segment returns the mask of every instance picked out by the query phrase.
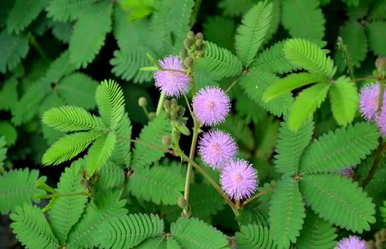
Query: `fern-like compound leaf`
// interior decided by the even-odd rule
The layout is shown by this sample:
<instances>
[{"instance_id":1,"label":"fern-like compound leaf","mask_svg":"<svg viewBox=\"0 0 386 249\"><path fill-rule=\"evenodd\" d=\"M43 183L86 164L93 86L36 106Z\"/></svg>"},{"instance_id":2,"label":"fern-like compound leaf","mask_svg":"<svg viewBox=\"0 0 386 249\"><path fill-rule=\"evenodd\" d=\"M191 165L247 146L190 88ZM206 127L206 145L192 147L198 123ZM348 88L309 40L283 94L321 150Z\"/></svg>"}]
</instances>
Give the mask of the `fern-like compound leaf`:
<instances>
[{"instance_id":1,"label":"fern-like compound leaf","mask_svg":"<svg viewBox=\"0 0 386 249\"><path fill-rule=\"evenodd\" d=\"M282 21L283 25L289 32L292 37L297 38L302 38L310 40L317 43L321 43L324 35L325 27L324 28L325 20L323 14L319 6L319 0L284 0L282 7Z\"/></svg>"},{"instance_id":2,"label":"fern-like compound leaf","mask_svg":"<svg viewBox=\"0 0 386 249\"><path fill-rule=\"evenodd\" d=\"M86 132L80 132L67 135L63 136L50 147L44 154L42 158L42 163L45 165L51 165L49 164L57 165L61 163L71 159L83 151L97 138L103 134L101 132L91 131Z\"/></svg>"},{"instance_id":3,"label":"fern-like compound leaf","mask_svg":"<svg viewBox=\"0 0 386 249\"><path fill-rule=\"evenodd\" d=\"M2 136L0 136L0 169L3 169L4 167L4 162L6 159L7 148L6 147L6 141L4 137ZM3 212L1 207L0 209L0 213ZM3 197L0 197L1 200ZM3 201L0 201L0 202L1 203ZM1 175L0 177L1 179Z\"/></svg>"},{"instance_id":4,"label":"fern-like compound leaf","mask_svg":"<svg viewBox=\"0 0 386 249\"><path fill-rule=\"evenodd\" d=\"M178 199L182 197L182 192L184 188L184 177L179 170L179 168L169 168L160 166L149 169L141 169L135 170L133 174L129 179L127 188L132 194L138 198L153 202L157 204L162 204L176 205Z\"/></svg>"},{"instance_id":5,"label":"fern-like compound leaf","mask_svg":"<svg viewBox=\"0 0 386 249\"><path fill-rule=\"evenodd\" d=\"M66 247L68 249L93 248L98 245L98 235L99 237L102 231L99 229L104 227L103 226L116 218L125 216L127 212L126 207L124 209L125 201L119 200L120 196L120 193L116 191L108 191L110 192L105 192L103 198L98 202L94 201L90 203L86 209L84 214L79 222L75 226L71 231L69 235L68 240Z\"/></svg>"},{"instance_id":6,"label":"fern-like compound leaf","mask_svg":"<svg viewBox=\"0 0 386 249\"><path fill-rule=\"evenodd\" d=\"M162 141L163 136L169 136L171 132L171 126L169 121L165 119L165 115L161 114L153 120L146 126L142 130L135 146L133 153L132 167L135 169L139 169L150 166L151 163L158 160L166 153L162 150L167 150L167 147L163 146Z\"/></svg>"},{"instance_id":7,"label":"fern-like compound leaf","mask_svg":"<svg viewBox=\"0 0 386 249\"><path fill-rule=\"evenodd\" d=\"M283 178L279 183L272 196L270 211L269 212L271 229L271 233L279 249L289 248L291 242L295 242L300 233L305 215L305 209L303 199L299 189L298 183L291 177Z\"/></svg>"},{"instance_id":8,"label":"fern-like compound leaf","mask_svg":"<svg viewBox=\"0 0 386 249\"><path fill-rule=\"evenodd\" d=\"M350 179L345 178L339 175L331 174L322 174L320 175L306 175L300 182L300 189L306 201L319 216L339 226L355 232L360 232L370 229L370 224L375 222L374 213L375 215L375 206L367 195L358 185Z\"/></svg>"},{"instance_id":9,"label":"fern-like compound leaf","mask_svg":"<svg viewBox=\"0 0 386 249\"><path fill-rule=\"evenodd\" d=\"M128 166L130 163L130 158L131 152L130 154L131 146L131 139L132 127L131 122L127 114L128 113L125 113L118 124L115 133L117 137L116 145L113 152L112 153L111 160L120 165L123 165Z\"/></svg>"},{"instance_id":10,"label":"fern-like compound leaf","mask_svg":"<svg viewBox=\"0 0 386 249\"><path fill-rule=\"evenodd\" d=\"M357 111L358 101L359 103L359 98L355 84L345 77L341 77L336 80L336 82L331 86L331 90L329 92L330 99L332 112L337 123L341 125L346 125L352 122L354 118Z\"/></svg>"},{"instance_id":11,"label":"fern-like compound leaf","mask_svg":"<svg viewBox=\"0 0 386 249\"><path fill-rule=\"evenodd\" d=\"M386 201L384 201L383 205L380 209L382 218L383 218L384 224L386 224Z\"/></svg>"},{"instance_id":12,"label":"fern-like compound leaf","mask_svg":"<svg viewBox=\"0 0 386 249\"><path fill-rule=\"evenodd\" d=\"M210 72L209 73L213 75L214 79L220 80L220 79L237 75L242 71L242 65L239 59L228 50L220 47L213 43L209 42L205 42L205 50L204 57L197 62L199 67L203 67Z\"/></svg>"},{"instance_id":13,"label":"fern-like compound leaf","mask_svg":"<svg viewBox=\"0 0 386 249\"><path fill-rule=\"evenodd\" d=\"M71 229L77 222L80 218L84 210L87 199L86 195L80 195L67 196L63 196L54 201L53 207L49 210L49 220L55 235L62 244L67 240L67 236ZM73 163L72 163L71 167L67 168L61 176L58 185L57 190L59 194L70 194L86 192L86 187L82 183L82 172L84 165L84 160L79 160Z\"/></svg>"},{"instance_id":14,"label":"fern-like compound leaf","mask_svg":"<svg viewBox=\"0 0 386 249\"><path fill-rule=\"evenodd\" d=\"M336 69L331 58L327 57L326 52L324 51L316 44L307 40L301 39L291 39L285 42L284 48L284 52L286 57L289 61L295 65L303 68L313 73L318 73L330 78L335 74Z\"/></svg>"},{"instance_id":15,"label":"fern-like compound leaf","mask_svg":"<svg viewBox=\"0 0 386 249\"><path fill-rule=\"evenodd\" d=\"M303 228L298 239L297 238L296 247L298 249L329 249L333 248L336 244L336 229L329 223L310 212L308 212L306 218L304 222Z\"/></svg>"},{"instance_id":16,"label":"fern-like compound leaf","mask_svg":"<svg viewBox=\"0 0 386 249\"><path fill-rule=\"evenodd\" d=\"M299 168L301 158L303 154L304 150L310 142L312 138L314 125L313 126L313 122L308 122L296 132L293 131L288 128L288 124L283 122L279 131L278 142L276 149L277 155L275 158L275 167L277 171L283 174L292 174L297 172Z\"/></svg>"},{"instance_id":17,"label":"fern-like compound leaf","mask_svg":"<svg viewBox=\"0 0 386 249\"><path fill-rule=\"evenodd\" d=\"M162 249L174 249L172 248L167 248L166 242L164 238L162 237L158 237L156 238L152 238L148 239L139 245L140 246L135 247L135 249L155 249L153 248Z\"/></svg>"},{"instance_id":18,"label":"fern-like compound leaf","mask_svg":"<svg viewBox=\"0 0 386 249\"><path fill-rule=\"evenodd\" d=\"M205 220L209 218L210 216L214 215L224 207L224 201L219 195L213 188L213 187L207 184L202 183L198 184L191 184L191 190L189 200L189 204L190 202L192 216Z\"/></svg>"},{"instance_id":19,"label":"fern-like compound leaf","mask_svg":"<svg viewBox=\"0 0 386 249\"><path fill-rule=\"evenodd\" d=\"M285 41L281 41L276 43L269 48L261 52L256 59L252 64L252 68L257 68L261 71L265 71L269 72L282 74L291 72L300 69L300 67L290 63L285 56L284 51L284 47Z\"/></svg>"},{"instance_id":20,"label":"fern-like compound leaf","mask_svg":"<svg viewBox=\"0 0 386 249\"><path fill-rule=\"evenodd\" d=\"M314 113L320 106L326 97L331 84L325 83L318 83L304 90L298 95L290 109L289 113L288 122L288 126L291 130L296 131L308 120L312 117Z\"/></svg>"},{"instance_id":21,"label":"fern-like compound leaf","mask_svg":"<svg viewBox=\"0 0 386 249\"><path fill-rule=\"evenodd\" d=\"M124 183L125 173L123 169L118 165L109 160L105 165L98 173L98 179L94 187L98 190L102 190L111 189L117 187L122 187Z\"/></svg>"},{"instance_id":22,"label":"fern-like compound leaf","mask_svg":"<svg viewBox=\"0 0 386 249\"><path fill-rule=\"evenodd\" d=\"M286 93L288 93L295 89L323 80L323 77L317 74L307 73L293 73L295 74L291 74L284 78L282 78L274 83L266 89L262 98L263 101L266 102L270 101Z\"/></svg>"},{"instance_id":23,"label":"fern-like compound leaf","mask_svg":"<svg viewBox=\"0 0 386 249\"><path fill-rule=\"evenodd\" d=\"M277 247L275 243L272 238L272 237L268 228L260 225L254 224L250 224L245 226L241 226L240 230L241 231L236 233L235 237L236 237L237 248L242 249L276 249Z\"/></svg>"},{"instance_id":24,"label":"fern-like compound leaf","mask_svg":"<svg viewBox=\"0 0 386 249\"><path fill-rule=\"evenodd\" d=\"M34 19L38 17L39 13L44 9L48 2L47 0L36 0L32 1L16 0L13 7L8 16L7 21L7 31L10 33L15 33L17 34L23 31Z\"/></svg>"},{"instance_id":25,"label":"fern-like compound leaf","mask_svg":"<svg viewBox=\"0 0 386 249\"><path fill-rule=\"evenodd\" d=\"M224 234L219 231L213 227L197 219L193 218L183 218L178 219L175 223L171 225L171 232L176 241L180 244L182 248L187 249L207 249L209 244L211 249L223 249L228 248L228 242Z\"/></svg>"},{"instance_id":26,"label":"fern-like compound leaf","mask_svg":"<svg viewBox=\"0 0 386 249\"><path fill-rule=\"evenodd\" d=\"M382 21L376 21L367 25L368 31L369 46L372 51L378 56L386 56L386 46L384 42L383 42L385 38L385 32L383 32L386 28L386 22Z\"/></svg>"},{"instance_id":27,"label":"fern-like compound leaf","mask_svg":"<svg viewBox=\"0 0 386 249\"><path fill-rule=\"evenodd\" d=\"M96 91L96 100L100 114L105 124L112 129L115 129L120 121L124 114L124 98L123 93L119 85L115 82L111 80L104 80L98 87Z\"/></svg>"},{"instance_id":28,"label":"fern-like compound leaf","mask_svg":"<svg viewBox=\"0 0 386 249\"><path fill-rule=\"evenodd\" d=\"M96 172L100 170L107 162L110 158L116 145L117 136L113 133L109 133L108 135L99 137L95 142L90 148L87 155L87 173L88 177L90 177Z\"/></svg>"},{"instance_id":29,"label":"fern-like compound leaf","mask_svg":"<svg viewBox=\"0 0 386 249\"><path fill-rule=\"evenodd\" d=\"M265 39L268 31L271 25L273 7L272 3L264 2L258 3L247 12L244 16L242 20L242 24L239 26L235 40L236 51L238 56L245 66L249 66L255 57L258 51Z\"/></svg>"},{"instance_id":30,"label":"fern-like compound leaf","mask_svg":"<svg viewBox=\"0 0 386 249\"><path fill-rule=\"evenodd\" d=\"M93 60L103 45L107 34L111 31L111 24L112 2L108 1L98 2L84 8L77 22L74 26L74 28L69 45L70 58L72 63L79 68L80 67L84 68Z\"/></svg>"},{"instance_id":31,"label":"fern-like compound leaf","mask_svg":"<svg viewBox=\"0 0 386 249\"><path fill-rule=\"evenodd\" d=\"M59 248L59 244L52 231L49 224L46 219L42 210L36 207L29 205L25 205L17 208L11 215L12 222L11 226L18 240L29 249L55 249Z\"/></svg>"},{"instance_id":32,"label":"fern-like compound leaf","mask_svg":"<svg viewBox=\"0 0 386 249\"><path fill-rule=\"evenodd\" d=\"M23 170L13 170L0 175L0 213L4 213L10 211L23 204L32 202L33 198L38 195L44 194L44 191L37 189L37 183L45 179L39 179L38 171L25 169Z\"/></svg>"},{"instance_id":33,"label":"fern-like compound leaf","mask_svg":"<svg viewBox=\"0 0 386 249\"><path fill-rule=\"evenodd\" d=\"M42 120L47 126L51 127L60 131L68 132L73 131L81 131L93 129L97 128L103 128L103 123L98 119L84 109L79 107L73 106L63 106L61 107L53 108L47 111L43 115Z\"/></svg>"},{"instance_id":34,"label":"fern-like compound leaf","mask_svg":"<svg viewBox=\"0 0 386 249\"><path fill-rule=\"evenodd\" d=\"M89 8L90 5L96 1L94 0L51 0L48 5L46 9L49 17L50 17L57 21L61 21L63 22L75 20L79 15L85 8Z\"/></svg>"},{"instance_id":35,"label":"fern-like compound leaf","mask_svg":"<svg viewBox=\"0 0 386 249\"><path fill-rule=\"evenodd\" d=\"M4 73L15 68L19 64L23 58L25 58L29 50L28 40L27 36L23 35L18 36L9 34L5 31L0 33L0 73Z\"/></svg>"},{"instance_id":36,"label":"fern-like compound leaf","mask_svg":"<svg viewBox=\"0 0 386 249\"><path fill-rule=\"evenodd\" d=\"M136 246L145 240L152 237L161 236L164 231L164 223L158 216L145 214L129 214L131 215L119 217L112 220L100 227L100 234L97 235L100 248L113 249L128 249L132 248Z\"/></svg>"},{"instance_id":37,"label":"fern-like compound leaf","mask_svg":"<svg viewBox=\"0 0 386 249\"><path fill-rule=\"evenodd\" d=\"M302 159L300 170L303 173L311 174L316 173L326 173L335 172L348 167L359 164L361 160L365 158L377 147L379 134L376 127L369 123L358 123L354 125L344 128L337 129L335 132L330 132L320 137L318 140L314 141L306 151Z\"/></svg>"}]
</instances>

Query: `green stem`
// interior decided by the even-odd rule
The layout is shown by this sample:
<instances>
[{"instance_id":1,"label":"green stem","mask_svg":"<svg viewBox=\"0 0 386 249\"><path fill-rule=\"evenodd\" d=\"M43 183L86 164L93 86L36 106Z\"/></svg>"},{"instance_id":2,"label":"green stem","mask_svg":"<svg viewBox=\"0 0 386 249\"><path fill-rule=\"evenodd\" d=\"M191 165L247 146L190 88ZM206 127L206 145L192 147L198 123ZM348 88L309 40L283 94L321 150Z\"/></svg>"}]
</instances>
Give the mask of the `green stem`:
<instances>
[{"instance_id":1,"label":"green stem","mask_svg":"<svg viewBox=\"0 0 386 249\"><path fill-rule=\"evenodd\" d=\"M89 196L91 195L87 192L80 192L76 193L56 193L44 195L40 195L36 196L37 199L41 199L56 198L64 197L75 196L84 195Z\"/></svg>"},{"instance_id":2,"label":"green stem","mask_svg":"<svg viewBox=\"0 0 386 249\"><path fill-rule=\"evenodd\" d=\"M161 93L160 96L157 106L156 112L156 116L159 116L160 112L161 113L163 106L163 105L165 98L165 94L163 93Z\"/></svg>"},{"instance_id":3,"label":"green stem","mask_svg":"<svg viewBox=\"0 0 386 249\"><path fill-rule=\"evenodd\" d=\"M238 78L233 81L228 87L225 91L225 93L227 93L239 82L240 78L239 76Z\"/></svg>"},{"instance_id":4,"label":"green stem","mask_svg":"<svg viewBox=\"0 0 386 249\"><path fill-rule=\"evenodd\" d=\"M50 193L56 193L57 191L53 188L45 183L45 182L40 181L37 183L37 187L42 189Z\"/></svg>"},{"instance_id":5,"label":"green stem","mask_svg":"<svg viewBox=\"0 0 386 249\"><path fill-rule=\"evenodd\" d=\"M189 216L189 203L190 185L193 172L192 165L191 161L192 162L194 158L197 144L197 140L200 130L200 126L196 119L195 118L193 119L194 123L193 132L191 144L190 148L189 157L190 161L188 163L187 171L186 175L184 191L184 199L186 204L184 208L183 209L183 215L185 216Z\"/></svg>"},{"instance_id":6,"label":"green stem","mask_svg":"<svg viewBox=\"0 0 386 249\"><path fill-rule=\"evenodd\" d=\"M177 144L175 151L176 149L176 154L181 157L184 161L186 161L192 165L209 183L223 198L230 207L236 216L239 216L239 213L234 203L232 202L221 188L211 176L194 161L189 158L179 147Z\"/></svg>"},{"instance_id":7,"label":"green stem","mask_svg":"<svg viewBox=\"0 0 386 249\"><path fill-rule=\"evenodd\" d=\"M31 34L29 37L30 44L32 45L41 56L43 59L48 60L48 59L44 51L40 46L35 37Z\"/></svg>"},{"instance_id":8,"label":"green stem","mask_svg":"<svg viewBox=\"0 0 386 249\"><path fill-rule=\"evenodd\" d=\"M362 182L362 187L364 188L368 185L375 174L375 173L379 167L379 166L382 161L383 156L385 148L386 148L386 144L383 139L382 140L378 147L376 152L375 153L375 158L373 163L366 177Z\"/></svg>"}]
</instances>

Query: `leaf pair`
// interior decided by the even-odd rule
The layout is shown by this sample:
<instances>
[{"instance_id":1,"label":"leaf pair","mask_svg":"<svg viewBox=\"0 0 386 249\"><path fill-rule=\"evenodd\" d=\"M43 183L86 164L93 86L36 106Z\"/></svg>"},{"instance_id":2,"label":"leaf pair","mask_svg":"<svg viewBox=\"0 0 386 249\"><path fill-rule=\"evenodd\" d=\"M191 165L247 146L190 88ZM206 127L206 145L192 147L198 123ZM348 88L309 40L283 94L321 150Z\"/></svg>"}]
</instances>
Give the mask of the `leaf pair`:
<instances>
[{"instance_id":1,"label":"leaf pair","mask_svg":"<svg viewBox=\"0 0 386 249\"><path fill-rule=\"evenodd\" d=\"M43 164L47 165L52 164L56 165L73 158L86 149L91 144L87 157L87 172L89 177L102 168L112 155L118 140L130 140L130 124L125 116L124 107L124 100L123 93L118 84L112 81L105 81L96 89L96 101L101 117L97 117L89 113L82 108L73 106L65 106L51 109L44 113L43 118L43 123L55 129L65 132L73 132L62 137L51 146L44 154L42 160ZM119 137L122 134L128 137ZM129 147L130 142L125 145ZM126 153L130 153L127 149ZM126 159L123 156L122 160Z\"/></svg>"},{"instance_id":2,"label":"leaf pair","mask_svg":"<svg viewBox=\"0 0 386 249\"><path fill-rule=\"evenodd\" d=\"M307 146L312 136L312 123L308 123L296 132L290 130L286 123L281 127L277 149L278 154L275 163L278 171L284 174L272 197L270 215L271 231L279 248L288 248L291 242L295 242L300 233L305 215L305 202L321 217L334 224L356 232L370 229L369 224L375 222L374 213L375 215L374 205L365 192L354 182L338 175L339 171L350 166L357 164L368 155L377 147L379 134L375 126L367 123L360 123L346 128L342 128L321 137Z\"/></svg>"},{"instance_id":3,"label":"leaf pair","mask_svg":"<svg viewBox=\"0 0 386 249\"><path fill-rule=\"evenodd\" d=\"M352 122L356 113L358 101L358 94L355 86L347 77L340 77L335 81L331 80L336 70L331 59L326 56L325 52L316 45L306 40L298 39L293 39L286 41L283 48L286 59L293 64L298 67L308 70L309 72L291 74L284 78L277 80L264 92L263 101L268 102L284 94L287 94L294 90L313 84L313 85L300 92L290 108L288 120L289 128L294 131L298 130L315 112L320 106L329 93L331 104L332 112L336 121L341 125L346 125Z\"/></svg>"}]
</instances>

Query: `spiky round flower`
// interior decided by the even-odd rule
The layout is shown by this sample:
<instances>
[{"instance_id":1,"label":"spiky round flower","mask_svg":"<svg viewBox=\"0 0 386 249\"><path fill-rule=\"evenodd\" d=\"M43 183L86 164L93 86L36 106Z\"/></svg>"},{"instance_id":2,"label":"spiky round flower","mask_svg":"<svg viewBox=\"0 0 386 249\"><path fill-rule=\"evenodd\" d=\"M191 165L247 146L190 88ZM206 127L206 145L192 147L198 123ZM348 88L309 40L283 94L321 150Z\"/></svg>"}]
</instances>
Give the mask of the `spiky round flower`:
<instances>
[{"instance_id":1,"label":"spiky round flower","mask_svg":"<svg viewBox=\"0 0 386 249\"><path fill-rule=\"evenodd\" d=\"M379 102L379 97L380 87L379 83L375 83L365 87L361 89L360 98L360 110L363 116L368 120L375 120L378 108Z\"/></svg>"},{"instance_id":2,"label":"spiky round flower","mask_svg":"<svg viewBox=\"0 0 386 249\"><path fill-rule=\"evenodd\" d=\"M384 136L386 136L386 102L386 98L383 104L382 110L378 117L376 118L376 122L379 128L379 129L383 135Z\"/></svg>"},{"instance_id":3,"label":"spiky round flower","mask_svg":"<svg viewBox=\"0 0 386 249\"><path fill-rule=\"evenodd\" d=\"M231 199L239 200L250 197L256 190L258 182L257 177L257 172L246 160L236 159L229 162L224 168L221 174L221 184L222 188Z\"/></svg>"},{"instance_id":4,"label":"spiky round flower","mask_svg":"<svg viewBox=\"0 0 386 249\"><path fill-rule=\"evenodd\" d=\"M176 56L169 56L159 61L159 64L162 70L156 71L154 75L155 81L155 86L159 88L161 92L170 97L175 96L179 96L187 92L189 88L190 77L184 73L185 69L183 66L182 60Z\"/></svg>"},{"instance_id":5,"label":"spiky round flower","mask_svg":"<svg viewBox=\"0 0 386 249\"><path fill-rule=\"evenodd\" d=\"M226 162L233 159L237 152L237 147L236 143L233 138L229 134L218 130L214 130L204 133L199 142L199 153L203 161L213 168L217 169L221 169Z\"/></svg>"},{"instance_id":6,"label":"spiky round flower","mask_svg":"<svg viewBox=\"0 0 386 249\"><path fill-rule=\"evenodd\" d=\"M366 242L363 240L362 240L356 236L350 236L350 237L340 240L337 245L336 249L367 249Z\"/></svg>"},{"instance_id":7,"label":"spiky round flower","mask_svg":"<svg viewBox=\"0 0 386 249\"><path fill-rule=\"evenodd\" d=\"M215 125L224 121L230 110L230 100L224 91L217 87L206 87L208 88L201 89L198 93L193 99L193 112L203 125Z\"/></svg>"}]
</instances>

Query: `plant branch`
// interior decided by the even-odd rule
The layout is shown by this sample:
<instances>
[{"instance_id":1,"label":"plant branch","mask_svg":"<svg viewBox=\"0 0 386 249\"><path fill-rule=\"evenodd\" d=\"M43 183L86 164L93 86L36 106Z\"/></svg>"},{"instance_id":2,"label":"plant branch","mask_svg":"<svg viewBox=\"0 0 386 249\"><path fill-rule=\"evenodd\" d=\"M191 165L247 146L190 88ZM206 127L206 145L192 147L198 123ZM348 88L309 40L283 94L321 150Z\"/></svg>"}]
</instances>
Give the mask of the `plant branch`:
<instances>
[{"instance_id":1,"label":"plant branch","mask_svg":"<svg viewBox=\"0 0 386 249\"><path fill-rule=\"evenodd\" d=\"M160 112L161 113L163 106L163 105L165 98L165 94L163 93L161 93L160 96L157 106L156 112L156 116L159 116Z\"/></svg>"},{"instance_id":2,"label":"plant branch","mask_svg":"<svg viewBox=\"0 0 386 249\"><path fill-rule=\"evenodd\" d=\"M375 158L369 172L368 173L366 177L362 182L362 187L364 188L368 185L375 174L375 173L379 167L379 166L382 161L383 156L385 148L386 148L386 144L383 139L379 145L375 154Z\"/></svg>"}]
</instances>

